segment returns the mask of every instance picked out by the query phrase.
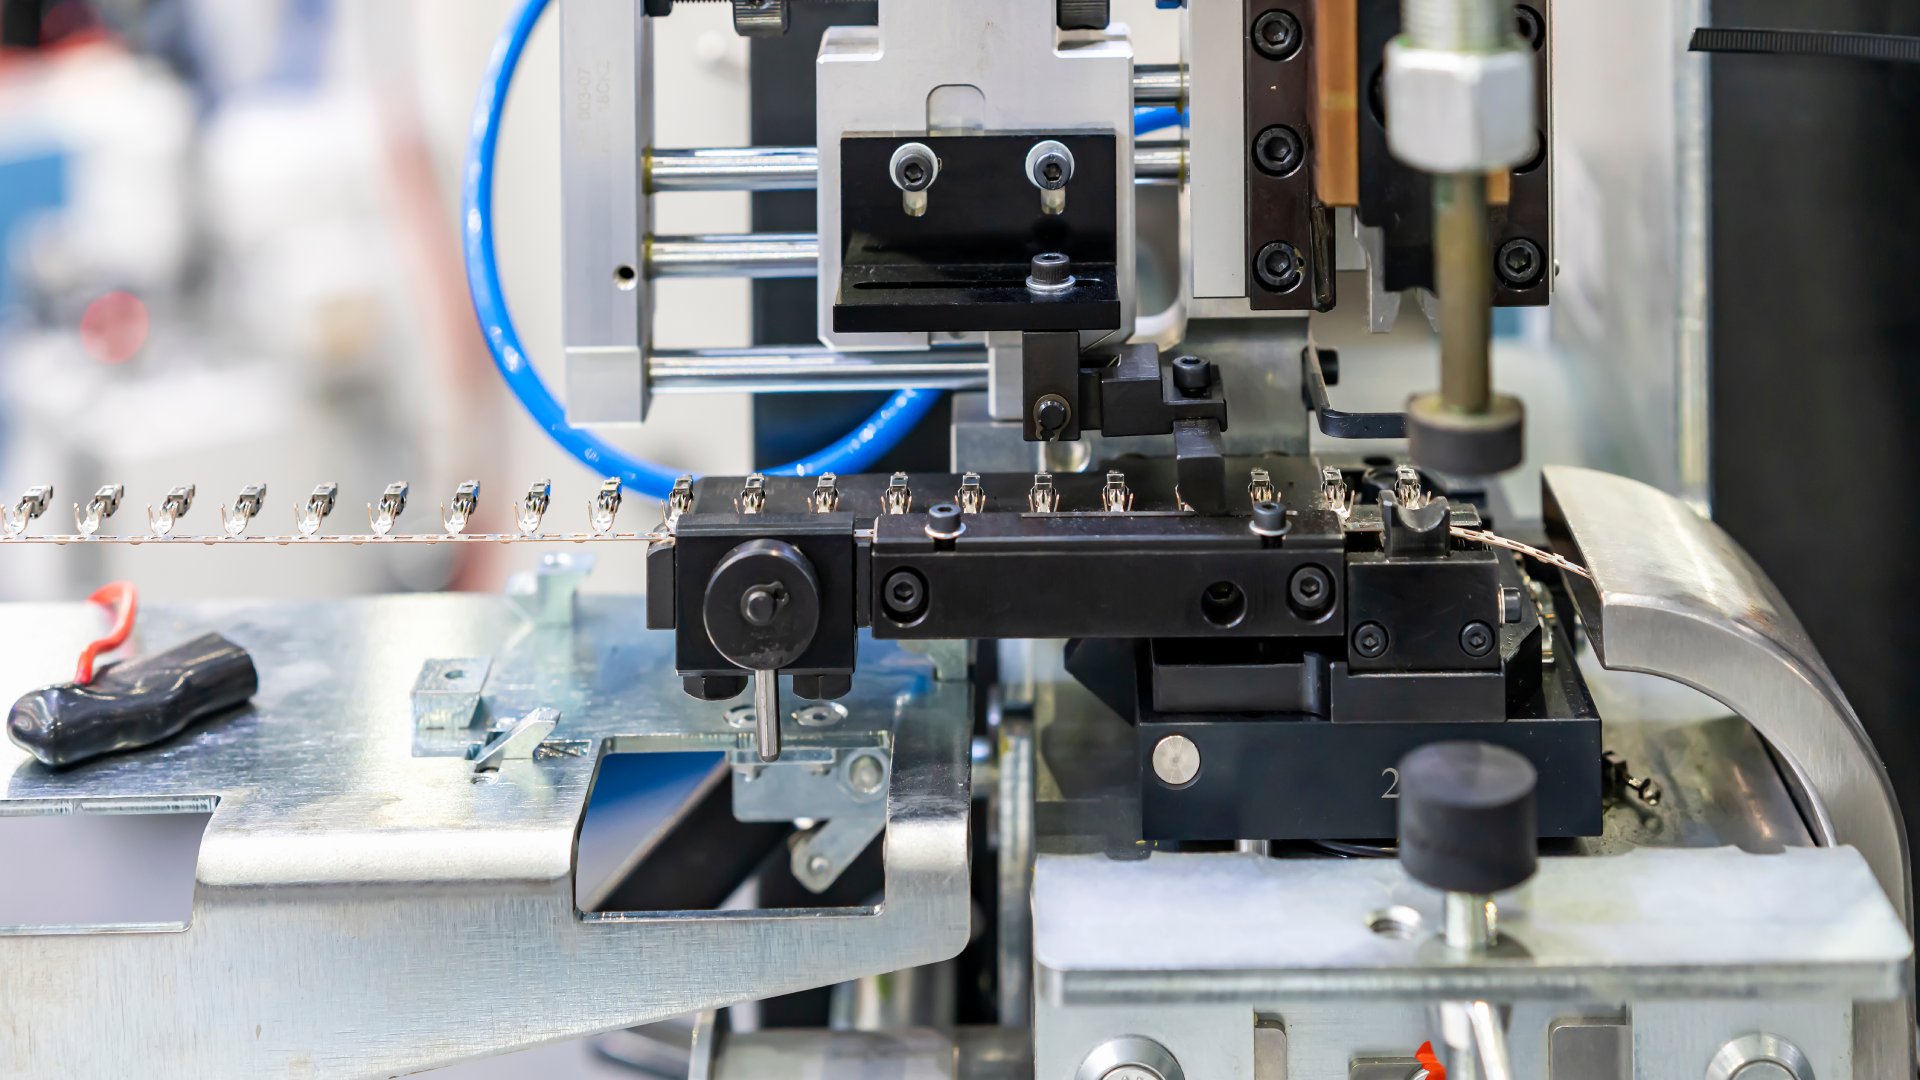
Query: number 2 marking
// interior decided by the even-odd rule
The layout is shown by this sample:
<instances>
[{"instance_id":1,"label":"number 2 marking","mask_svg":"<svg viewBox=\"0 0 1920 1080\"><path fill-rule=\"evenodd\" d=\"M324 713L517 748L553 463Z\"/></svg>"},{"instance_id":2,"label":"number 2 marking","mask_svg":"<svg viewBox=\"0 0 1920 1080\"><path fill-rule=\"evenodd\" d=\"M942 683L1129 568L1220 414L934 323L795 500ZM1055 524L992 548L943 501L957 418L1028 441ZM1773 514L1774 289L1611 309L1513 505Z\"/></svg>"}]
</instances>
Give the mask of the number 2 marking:
<instances>
[{"instance_id":1,"label":"number 2 marking","mask_svg":"<svg viewBox=\"0 0 1920 1080\"><path fill-rule=\"evenodd\" d=\"M1400 774L1398 769L1394 767L1389 767L1382 770L1381 775L1390 778L1386 792L1380 797L1384 800L1396 800L1400 797L1397 790L1400 782Z\"/></svg>"}]
</instances>

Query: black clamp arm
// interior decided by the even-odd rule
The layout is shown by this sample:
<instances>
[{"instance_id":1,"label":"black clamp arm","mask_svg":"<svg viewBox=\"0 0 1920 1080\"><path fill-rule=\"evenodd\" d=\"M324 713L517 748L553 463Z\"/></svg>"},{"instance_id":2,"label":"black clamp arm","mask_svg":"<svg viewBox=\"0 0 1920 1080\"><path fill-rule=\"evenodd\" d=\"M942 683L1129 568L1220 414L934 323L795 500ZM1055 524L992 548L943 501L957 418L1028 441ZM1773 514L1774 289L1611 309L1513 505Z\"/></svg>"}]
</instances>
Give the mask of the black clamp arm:
<instances>
[{"instance_id":1,"label":"black clamp arm","mask_svg":"<svg viewBox=\"0 0 1920 1080\"><path fill-rule=\"evenodd\" d=\"M1307 409L1317 414L1319 428L1327 437L1342 439L1399 439L1407 437L1407 416L1401 412L1347 412L1332 408L1328 388L1338 379L1338 355L1331 350L1323 351L1309 344L1302 352L1302 398Z\"/></svg>"}]
</instances>

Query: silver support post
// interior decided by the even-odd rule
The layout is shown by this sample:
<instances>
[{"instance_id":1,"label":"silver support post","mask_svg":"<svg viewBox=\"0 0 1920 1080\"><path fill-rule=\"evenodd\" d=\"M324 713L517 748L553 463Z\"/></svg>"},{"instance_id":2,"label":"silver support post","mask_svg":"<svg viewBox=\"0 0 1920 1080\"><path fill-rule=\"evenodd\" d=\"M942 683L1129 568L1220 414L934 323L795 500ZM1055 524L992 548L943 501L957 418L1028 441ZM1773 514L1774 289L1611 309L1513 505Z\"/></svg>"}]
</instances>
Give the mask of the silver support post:
<instances>
[{"instance_id":1,"label":"silver support post","mask_svg":"<svg viewBox=\"0 0 1920 1080\"><path fill-rule=\"evenodd\" d=\"M647 274L653 278L686 277L801 278L815 275L818 255L818 240L813 234L755 233L652 238L647 245Z\"/></svg>"},{"instance_id":2,"label":"silver support post","mask_svg":"<svg viewBox=\"0 0 1920 1080\"><path fill-rule=\"evenodd\" d=\"M560 11L561 59L564 104L561 129L562 293L567 392L577 422L643 419L650 395L644 376L651 292L644 265L645 242L651 229L650 202L643 189L643 160L653 135L651 22L633 0L563 0ZM598 412L595 402L622 402L620 412ZM638 417L630 414L631 402L638 402Z\"/></svg>"},{"instance_id":3,"label":"silver support post","mask_svg":"<svg viewBox=\"0 0 1920 1080\"><path fill-rule=\"evenodd\" d=\"M646 157L646 190L649 194L692 191L775 191L815 189L818 178L818 155L815 147L747 147L651 150ZM1134 153L1135 175L1137 183L1153 183L1179 179L1186 163L1186 145L1179 142L1145 142L1136 145Z\"/></svg>"}]
</instances>

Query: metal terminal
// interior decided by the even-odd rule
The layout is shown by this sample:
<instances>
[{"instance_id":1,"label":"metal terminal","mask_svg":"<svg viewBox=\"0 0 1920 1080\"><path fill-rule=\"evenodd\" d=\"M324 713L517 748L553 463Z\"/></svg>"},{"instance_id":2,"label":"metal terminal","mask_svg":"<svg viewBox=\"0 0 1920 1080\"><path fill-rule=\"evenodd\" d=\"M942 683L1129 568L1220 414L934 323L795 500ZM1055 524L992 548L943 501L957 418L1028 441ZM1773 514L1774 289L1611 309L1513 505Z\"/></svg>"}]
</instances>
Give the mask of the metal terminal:
<instances>
[{"instance_id":1,"label":"metal terminal","mask_svg":"<svg viewBox=\"0 0 1920 1080\"><path fill-rule=\"evenodd\" d=\"M311 536L317 533L325 519L335 508L339 486L331 481L316 485L304 505L294 507L294 518L297 531L303 536Z\"/></svg>"},{"instance_id":2,"label":"metal terminal","mask_svg":"<svg viewBox=\"0 0 1920 1080\"><path fill-rule=\"evenodd\" d=\"M666 503L668 524L676 522L680 516L692 511L694 504L693 481L692 476L681 476L675 480Z\"/></svg>"},{"instance_id":3,"label":"metal terminal","mask_svg":"<svg viewBox=\"0 0 1920 1080\"><path fill-rule=\"evenodd\" d=\"M481 486L478 480L468 480L458 485L451 501L451 509L443 505L440 510L443 527L449 535L456 535L464 531L470 518L477 510Z\"/></svg>"},{"instance_id":4,"label":"metal terminal","mask_svg":"<svg viewBox=\"0 0 1920 1080\"><path fill-rule=\"evenodd\" d=\"M223 531L230 537L237 537L245 531L252 518L261 511L267 491L266 483L244 486L236 499L231 514L224 505L219 508Z\"/></svg>"},{"instance_id":5,"label":"metal terminal","mask_svg":"<svg viewBox=\"0 0 1920 1080\"><path fill-rule=\"evenodd\" d=\"M903 472L897 472L891 475L888 485L882 496L882 508L884 513L890 515L903 515L909 512L912 502L912 494L908 482L908 475Z\"/></svg>"},{"instance_id":6,"label":"metal terminal","mask_svg":"<svg viewBox=\"0 0 1920 1080\"><path fill-rule=\"evenodd\" d=\"M1663 790L1656 780L1632 775L1630 765L1624 757L1613 751L1607 751L1602 754L1603 788L1610 797L1618 798L1630 794L1649 807L1657 807L1663 796Z\"/></svg>"},{"instance_id":7,"label":"metal terminal","mask_svg":"<svg viewBox=\"0 0 1920 1080\"><path fill-rule=\"evenodd\" d=\"M1324 466L1322 470L1322 495L1328 509L1335 513L1343 522L1349 518L1355 505L1356 495L1347 485L1341 470L1333 466Z\"/></svg>"},{"instance_id":8,"label":"metal terminal","mask_svg":"<svg viewBox=\"0 0 1920 1080\"><path fill-rule=\"evenodd\" d=\"M544 515L549 508L551 495L551 481L543 479L532 484L522 499L516 511L516 524L522 534L532 536L539 533Z\"/></svg>"},{"instance_id":9,"label":"metal terminal","mask_svg":"<svg viewBox=\"0 0 1920 1080\"><path fill-rule=\"evenodd\" d=\"M1066 188L1074 173L1074 160L1072 154L1064 144L1054 140L1046 140L1035 144L1029 151L1025 164L1029 180L1041 191L1043 214L1058 215L1064 213L1066 205Z\"/></svg>"},{"instance_id":10,"label":"metal terminal","mask_svg":"<svg viewBox=\"0 0 1920 1080\"><path fill-rule=\"evenodd\" d=\"M505 761L512 760L531 760L539 746L555 728L560 717L559 710L551 708L536 708L523 717L495 724L490 731L488 741L480 747L473 760L473 772L478 773L497 772Z\"/></svg>"},{"instance_id":11,"label":"metal terminal","mask_svg":"<svg viewBox=\"0 0 1920 1080\"><path fill-rule=\"evenodd\" d=\"M589 504L589 523L595 533L606 534L612 530L623 499L622 481L616 477L605 480L595 497Z\"/></svg>"},{"instance_id":12,"label":"metal terminal","mask_svg":"<svg viewBox=\"0 0 1920 1080\"><path fill-rule=\"evenodd\" d=\"M110 484L99 488L84 507L78 504L74 505L74 515L77 529L81 535L90 537L96 533L102 522L116 512L122 500L124 489L122 485Z\"/></svg>"},{"instance_id":13,"label":"metal terminal","mask_svg":"<svg viewBox=\"0 0 1920 1080\"><path fill-rule=\"evenodd\" d=\"M376 536L384 536L388 534L405 509L409 493L409 485L403 481L397 481L388 485L383 492L377 505L369 504L368 515L371 529Z\"/></svg>"},{"instance_id":14,"label":"metal terminal","mask_svg":"<svg viewBox=\"0 0 1920 1080\"><path fill-rule=\"evenodd\" d=\"M957 501L960 511L964 514L982 514L986 508L986 497L980 476L976 471L963 474L961 485L957 494Z\"/></svg>"},{"instance_id":15,"label":"metal terminal","mask_svg":"<svg viewBox=\"0 0 1920 1080\"><path fill-rule=\"evenodd\" d=\"M766 480L763 474L754 473L746 478L736 503L738 511L744 515L757 515L764 512L767 500L766 489Z\"/></svg>"},{"instance_id":16,"label":"metal terminal","mask_svg":"<svg viewBox=\"0 0 1920 1080\"><path fill-rule=\"evenodd\" d=\"M1049 514L1057 512L1060 505L1060 494L1053 485L1051 473L1036 473L1028 497L1028 504L1031 512Z\"/></svg>"},{"instance_id":17,"label":"metal terminal","mask_svg":"<svg viewBox=\"0 0 1920 1080\"><path fill-rule=\"evenodd\" d=\"M1250 475L1250 482L1247 488L1250 502L1256 504L1276 501L1276 489L1273 483L1270 471L1266 469L1252 469Z\"/></svg>"},{"instance_id":18,"label":"metal terminal","mask_svg":"<svg viewBox=\"0 0 1920 1080\"><path fill-rule=\"evenodd\" d=\"M1403 464L1396 467L1394 487L1395 498L1402 505L1410 509L1423 508L1432 498L1423 488L1421 478L1417 469L1410 465Z\"/></svg>"},{"instance_id":19,"label":"metal terminal","mask_svg":"<svg viewBox=\"0 0 1920 1080\"><path fill-rule=\"evenodd\" d=\"M30 522L44 514L54 492L52 485L38 485L28 489L14 507L0 510L0 522L9 536L16 536L22 533Z\"/></svg>"},{"instance_id":20,"label":"metal terminal","mask_svg":"<svg viewBox=\"0 0 1920 1080\"><path fill-rule=\"evenodd\" d=\"M808 507L815 514L828 514L836 512L839 508L841 496L837 483L837 474L825 473L817 479L815 489L808 496Z\"/></svg>"},{"instance_id":21,"label":"metal terminal","mask_svg":"<svg viewBox=\"0 0 1920 1080\"><path fill-rule=\"evenodd\" d=\"M889 168L892 181L903 193L903 209L909 216L918 217L925 215L928 204L928 190L937 179L940 165L938 158L926 144L912 142L899 146L891 157Z\"/></svg>"},{"instance_id":22,"label":"metal terminal","mask_svg":"<svg viewBox=\"0 0 1920 1080\"><path fill-rule=\"evenodd\" d=\"M1126 483L1124 473L1116 469L1107 473L1101 496L1103 509L1109 513L1122 513L1131 510L1134 500L1133 493Z\"/></svg>"},{"instance_id":23,"label":"metal terminal","mask_svg":"<svg viewBox=\"0 0 1920 1080\"><path fill-rule=\"evenodd\" d=\"M154 536L163 537L170 534L180 518L190 510L196 491L196 485L189 484L172 488L164 499L158 514L148 505L147 512L149 527Z\"/></svg>"}]
</instances>

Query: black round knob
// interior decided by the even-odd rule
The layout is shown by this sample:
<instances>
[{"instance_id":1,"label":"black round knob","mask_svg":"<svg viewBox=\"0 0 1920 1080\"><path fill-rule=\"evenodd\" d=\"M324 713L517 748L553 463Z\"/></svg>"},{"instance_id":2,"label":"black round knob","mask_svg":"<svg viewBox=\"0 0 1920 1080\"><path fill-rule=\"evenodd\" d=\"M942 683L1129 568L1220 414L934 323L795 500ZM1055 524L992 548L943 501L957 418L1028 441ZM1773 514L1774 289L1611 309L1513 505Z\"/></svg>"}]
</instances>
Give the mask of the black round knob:
<instances>
[{"instance_id":1,"label":"black round knob","mask_svg":"<svg viewBox=\"0 0 1920 1080\"><path fill-rule=\"evenodd\" d=\"M1211 390L1213 379L1213 366L1210 361L1197 356L1186 355L1177 358L1171 363L1174 386L1183 396L1194 397L1204 396Z\"/></svg>"},{"instance_id":2,"label":"black round knob","mask_svg":"<svg viewBox=\"0 0 1920 1080\"><path fill-rule=\"evenodd\" d=\"M1528 759L1514 750L1482 742L1457 741L1428 744L1406 755L1399 764L1399 857L1405 869L1418 881L1447 892L1488 895L1515 887L1532 877L1537 868L1536 770Z\"/></svg>"},{"instance_id":3,"label":"black round knob","mask_svg":"<svg viewBox=\"0 0 1920 1080\"><path fill-rule=\"evenodd\" d=\"M737 546L720 561L709 577L703 603L704 624L711 644L729 662L747 670L779 670L790 666L808 650L818 630L822 604L819 583L809 559L793 545L776 540L755 540Z\"/></svg>"},{"instance_id":4,"label":"black round knob","mask_svg":"<svg viewBox=\"0 0 1920 1080\"><path fill-rule=\"evenodd\" d=\"M1047 395L1039 400L1034 407L1034 419L1036 427L1042 435L1051 436L1065 429L1071 417L1071 411L1065 400L1056 395Z\"/></svg>"},{"instance_id":5,"label":"black round knob","mask_svg":"<svg viewBox=\"0 0 1920 1080\"><path fill-rule=\"evenodd\" d=\"M765 627L771 624L785 598L783 589L777 582L751 587L742 597L741 612L744 619L752 626Z\"/></svg>"}]
</instances>

